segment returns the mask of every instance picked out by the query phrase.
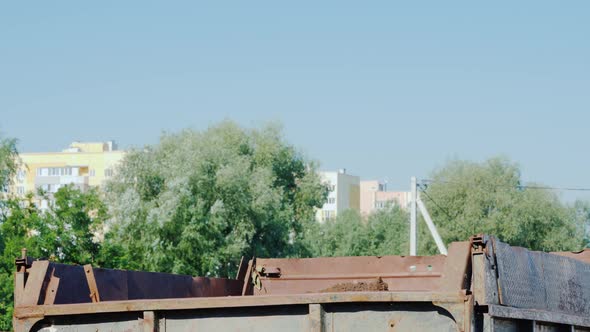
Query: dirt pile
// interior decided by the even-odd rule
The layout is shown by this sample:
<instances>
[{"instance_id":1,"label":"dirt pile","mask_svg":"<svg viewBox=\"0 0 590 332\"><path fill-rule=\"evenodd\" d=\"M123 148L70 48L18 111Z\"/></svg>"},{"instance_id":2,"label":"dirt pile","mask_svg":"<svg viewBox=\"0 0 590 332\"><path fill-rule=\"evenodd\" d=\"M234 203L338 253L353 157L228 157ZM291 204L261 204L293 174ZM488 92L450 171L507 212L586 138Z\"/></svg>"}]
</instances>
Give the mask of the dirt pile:
<instances>
[{"instance_id":1,"label":"dirt pile","mask_svg":"<svg viewBox=\"0 0 590 332\"><path fill-rule=\"evenodd\" d=\"M340 283L320 291L321 293L334 292L339 292L362 291L388 291L388 284L384 282L381 278L375 280L370 282L354 282Z\"/></svg>"}]
</instances>

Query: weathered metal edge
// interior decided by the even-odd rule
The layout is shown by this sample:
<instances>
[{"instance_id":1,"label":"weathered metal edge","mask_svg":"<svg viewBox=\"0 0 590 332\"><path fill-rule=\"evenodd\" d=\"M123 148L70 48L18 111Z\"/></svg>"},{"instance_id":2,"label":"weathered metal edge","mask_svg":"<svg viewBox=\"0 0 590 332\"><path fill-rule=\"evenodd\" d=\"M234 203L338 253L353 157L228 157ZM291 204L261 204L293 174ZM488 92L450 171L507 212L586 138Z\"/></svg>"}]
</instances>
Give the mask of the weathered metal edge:
<instances>
[{"instance_id":1,"label":"weathered metal edge","mask_svg":"<svg viewBox=\"0 0 590 332\"><path fill-rule=\"evenodd\" d=\"M543 322L563 324L584 327L590 327L590 318L579 316L541 310L531 309L522 309L498 305L488 305L488 314L493 317L502 318L527 320Z\"/></svg>"},{"instance_id":2,"label":"weathered metal edge","mask_svg":"<svg viewBox=\"0 0 590 332\"><path fill-rule=\"evenodd\" d=\"M18 319L33 317L104 313L140 311L158 311L192 309L261 306L334 303L367 302L455 302L459 303L468 301L470 295L466 295L462 292L348 292L344 293L322 293L283 295L262 295L258 296L214 297L171 299L143 300L117 301L106 301L94 303L48 305L21 306L15 308L14 317Z\"/></svg>"}]
</instances>

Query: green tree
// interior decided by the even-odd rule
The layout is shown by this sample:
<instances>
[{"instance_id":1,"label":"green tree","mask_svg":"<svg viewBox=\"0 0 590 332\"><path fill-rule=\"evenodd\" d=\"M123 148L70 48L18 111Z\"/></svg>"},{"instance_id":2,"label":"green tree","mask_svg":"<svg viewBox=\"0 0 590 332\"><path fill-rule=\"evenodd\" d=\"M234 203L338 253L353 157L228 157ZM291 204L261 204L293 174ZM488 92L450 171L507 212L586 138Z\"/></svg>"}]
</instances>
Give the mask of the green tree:
<instances>
[{"instance_id":1,"label":"green tree","mask_svg":"<svg viewBox=\"0 0 590 332\"><path fill-rule=\"evenodd\" d=\"M409 252L409 216L407 212L402 209L396 204L385 209L378 210L369 215L367 226L369 229L369 237L371 240L372 255L407 255Z\"/></svg>"},{"instance_id":2,"label":"green tree","mask_svg":"<svg viewBox=\"0 0 590 332\"><path fill-rule=\"evenodd\" d=\"M370 215L365 221L356 210L348 210L339 214L335 220L331 220L321 224L310 225L309 235L306 239L307 246L310 250L312 256L347 256L380 255L406 255L409 249L408 238L409 230L408 225L409 215L398 206L394 205L387 208L378 210Z\"/></svg>"},{"instance_id":3,"label":"green tree","mask_svg":"<svg viewBox=\"0 0 590 332\"><path fill-rule=\"evenodd\" d=\"M371 241L369 232L360 215L356 210L346 210L338 215L335 220L329 220L320 225L319 231L313 241L315 244L315 249L314 256L356 256L369 255L371 252Z\"/></svg>"},{"instance_id":4,"label":"green tree","mask_svg":"<svg viewBox=\"0 0 590 332\"><path fill-rule=\"evenodd\" d=\"M18 156L16 146L16 139L0 138L0 227L4 227L6 217L10 208L8 199L9 195L7 192L18 166ZM9 330L11 327L12 309L12 297L13 281L12 274L4 273L6 266L5 253L12 248L13 245L3 232L0 231L0 299L4 299L0 303L0 330ZM14 264L13 262L11 273L14 269ZM14 263L15 256L12 259Z\"/></svg>"},{"instance_id":5,"label":"green tree","mask_svg":"<svg viewBox=\"0 0 590 332\"><path fill-rule=\"evenodd\" d=\"M577 200L573 205L572 209L573 208L576 220L576 224L583 225L584 235L584 247L590 247L590 202L588 201Z\"/></svg>"},{"instance_id":6,"label":"green tree","mask_svg":"<svg viewBox=\"0 0 590 332\"><path fill-rule=\"evenodd\" d=\"M6 191L12 180L16 172L18 165L18 154L16 146L16 139L6 138L0 138L0 192Z\"/></svg>"},{"instance_id":7,"label":"green tree","mask_svg":"<svg viewBox=\"0 0 590 332\"><path fill-rule=\"evenodd\" d=\"M15 269L14 263L15 258L19 257L22 248L27 248L28 256L36 258L46 258L57 262L79 264L98 263L100 245L98 241L106 215L106 208L100 200L96 190L92 189L87 192L82 192L70 186L59 188L54 197L55 203L48 211L43 212L38 209L33 202L32 192L24 199L11 198L5 201L5 208L0 227L0 237L2 241L0 248L0 298L4 299L0 305L0 330L9 330L11 324L13 305L13 277Z\"/></svg>"},{"instance_id":8,"label":"green tree","mask_svg":"<svg viewBox=\"0 0 590 332\"><path fill-rule=\"evenodd\" d=\"M492 158L482 163L454 160L432 174L432 181L428 186L422 198L433 218L445 243L467 240L471 235L482 233L494 235L511 244L544 251L571 250L578 249L583 245L584 225L576 215L575 210L562 203L554 192L534 188L534 184L524 185L522 181L519 166L505 158ZM433 253L436 248L428 235L422 234L421 249L422 253Z\"/></svg>"},{"instance_id":9,"label":"green tree","mask_svg":"<svg viewBox=\"0 0 590 332\"><path fill-rule=\"evenodd\" d=\"M240 256L286 257L304 255L307 249L301 245L305 223L313 218L314 208L322 205L326 194L313 165L284 140L279 127L273 126L252 130L242 128L231 122L224 122L203 132L185 130L176 134L165 134L157 145L128 153L116 175L106 187L107 199L113 219L109 226L111 230L106 236L104 250L118 259L112 266L155 271L164 271L189 274L225 276L234 274Z\"/></svg>"}]
</instances>

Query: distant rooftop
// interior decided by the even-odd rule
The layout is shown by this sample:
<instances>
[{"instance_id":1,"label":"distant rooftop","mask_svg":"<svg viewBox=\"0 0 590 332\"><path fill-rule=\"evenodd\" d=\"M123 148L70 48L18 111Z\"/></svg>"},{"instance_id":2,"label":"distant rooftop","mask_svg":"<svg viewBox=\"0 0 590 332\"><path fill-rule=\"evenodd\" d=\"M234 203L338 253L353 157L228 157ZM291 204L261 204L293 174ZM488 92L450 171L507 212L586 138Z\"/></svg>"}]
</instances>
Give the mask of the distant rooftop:
<instances>
[{"instance_id":1,"label":"distant rooftop","mask_svg":"<svg viewBox=\"0 0 590 332\"><path fill-rule=\"evenodd\" d=\"M75 141L71 143L69 147L63 150L62 152L107 152L119 150L114 140L110 141L102 142L83 142Z\"/></svg>"}]
</instances>

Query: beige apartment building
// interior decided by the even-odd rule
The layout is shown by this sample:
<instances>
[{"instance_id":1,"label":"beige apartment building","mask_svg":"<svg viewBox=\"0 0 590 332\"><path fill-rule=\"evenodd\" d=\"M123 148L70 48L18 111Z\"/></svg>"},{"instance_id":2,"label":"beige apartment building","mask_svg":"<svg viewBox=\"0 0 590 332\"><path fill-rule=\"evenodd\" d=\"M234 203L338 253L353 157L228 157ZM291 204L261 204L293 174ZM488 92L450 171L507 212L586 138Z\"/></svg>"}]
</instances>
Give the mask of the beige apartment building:
<instances>
[{"instance_id":1,"label":"beige apartment building","mask_svg":"<svg viewBox=\"0 0 590 332\"><path fill-rule=\"evenodd\" d=\"M113 176L117 164L123 159L125 152L118 149L114 141L105 142L74 142L67 148L60 152L21 153L20 157L22 164L11 187L11 192L21 197L30 192L36 193L40 188L51 196L61 187L70 184L82 190L92 187L101 187L109 177ZM38 203L41 208L46 208L49 202L39 199Z\"/></svg>"},{"instance_id":2,"label":"beige apartment building","mask_svg":"<svg viewBox=\"0 0 590 332\"><path fill-rule=\"evenodd\" d=\"M322 207L316 211L316 220L321 223L336 218L337 215L343 211L349 209L360 211L360 177L348 174L344 168L337 171L327 172L319 172L321 181L329 186L329 191L326 203Z\"/></svg>"},{"instance_id":3,"label":"beige apartment building","mask_svg":"<svg viewBox=\"0 0 590 332\"><path fill-rule=\"evenodd\" d=\"M411 192L399 192L387 191L386 184L382 182L374 180L369 181L360 181L360 207L361 215L366 216L377 210L385 208L394 205L400 206L403 210L407 208L411 198L410 196Z\"/></svg>"}]
</instances>

